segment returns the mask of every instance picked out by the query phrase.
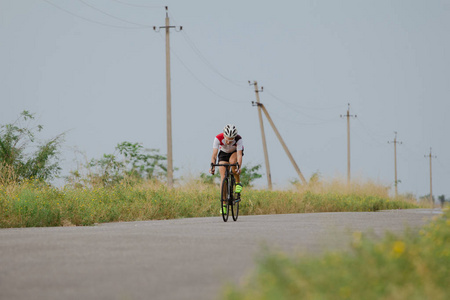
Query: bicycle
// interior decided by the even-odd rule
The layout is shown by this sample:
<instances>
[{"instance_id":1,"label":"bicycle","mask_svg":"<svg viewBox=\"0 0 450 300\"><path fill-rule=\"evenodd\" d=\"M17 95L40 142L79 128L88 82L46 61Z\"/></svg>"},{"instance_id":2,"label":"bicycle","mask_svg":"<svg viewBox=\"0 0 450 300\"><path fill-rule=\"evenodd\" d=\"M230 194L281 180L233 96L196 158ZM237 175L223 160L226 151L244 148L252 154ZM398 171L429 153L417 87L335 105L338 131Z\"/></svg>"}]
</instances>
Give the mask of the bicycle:
<instances>
[{"instance_id":1,"label":"bicycle","mask_svg":"<svg viewBox=\"0 0 450 300\"><path fill-rule=\"evenodd\" d=\"M216 166L221 167L225 167L225 175L222 184L221 197L220 201L222 217L224 222L227 222L229 215L230 209L231 211L232 217L234 221L237 221L239 212L239 204L241 200L240 193L235 193L235 188L236 184L234 176L231 167L235 166L239 169L239 163L231 164L215 164L211 163L211 167Z\"/></svg>"}]
</instances>

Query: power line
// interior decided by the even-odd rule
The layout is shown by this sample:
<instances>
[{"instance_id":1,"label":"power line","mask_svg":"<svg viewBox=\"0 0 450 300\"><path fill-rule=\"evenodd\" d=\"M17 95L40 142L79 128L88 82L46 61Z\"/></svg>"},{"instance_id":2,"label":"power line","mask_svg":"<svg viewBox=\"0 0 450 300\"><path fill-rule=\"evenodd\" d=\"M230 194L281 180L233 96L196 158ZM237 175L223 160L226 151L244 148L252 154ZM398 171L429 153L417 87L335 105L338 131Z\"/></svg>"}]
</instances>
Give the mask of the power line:
<instances>
[{"instance_id":1,"label":"power line","mask_svg":"<svg viewBox=\"0 0 450 300\"><path fill-rule=\"evenodd\" d=\"M356 118L356 119L360 124L362 127L366 132L369 137L375 142L380 145L386 146L385 145L384 141L383 143L381 142L374 136L378 135L376 134L365 125L360 119L361 118Z\"/></svg>"},{"instance_id":2,"label":"power line","mask_svg":"<svg viewBox=\"0 0 450 300\"><path fill-rule=\"evenodd\" d=\"M137 23L133 22L117 17L102 10L90 4L83 0L77 0L80 2L94 10L95 10L105 15L120 21L134 25L135 25L148 28L153 26Z\"/></svg>"},{"instance_id":3,"label":"power line","mask_svg":"<svg viewBox=\"0 0 450 300\"><path fill-rule=\"evenodd\" d=\"M146 29L146 28L142 26L138 27L128 27L116 25L113 25L101 22L84 17L74 13L60 6L55 4L52 2L48 0L41 0L56 8L75 17L85 20L85 21L99 25L116 28L123 29Z\"/></svg>"},{"instance_id":4,"label":"power line","mask_svg":"<svg viewBox=\"0 0 450 300\"><path fill-rule=\"evenodd\" d=\"M292 103L282 99L281 98L276 96L272 93L271 92L266 90L266 92L274 98L287 106L291 108L294 107L303 108L301 109L320 110L326 110L339 109L344 107L346 105L339 105L327 107L312 107L304 106Z\"/></svg>"},{"instance_id":5,"label":"power line","mask_svg":"<svg viewBox=\"0 0 450 300\"><path fill-rule=\"evenodd\" d=\"M358 132L359 127L351 127L355 129L353 132L357 140L362 142L370 146L375 147L385 147L386 149L387 145L385 143L381 143L374 139L370 137L367 133L362 131L360 132Z\"/></svg>"},{"instance_id":6,"label":"power line","mask_svg":"<svg viewBox=\"0 0 450 300\"><path fill-rule=\"evenodd\" d=\"M229 78L222 74L213 64L208 61L195 44L186 32L183 32L183 36L189 46L205 65L209 67L212 71L224 79L232 84L242 88L248 88L243 84L239 84L240 81L236 81Z\"/></svg>"},{"instance_id":7,"label":"power line","mask_svg":"<svg viewBox=\"0 0 450 300\"><path fill-rule=\"evenodd\" d=\"M440 159L436 157L436 159L440 165L444 170L446 173L450 175L450 170Z\"/></svg>"},{"instance_id":8,"label":"power line","mask_svg":"<svg viewBox=\"0 0 450 300\"><path fill-rule=\"evenodd\" d=\"M157 5L159 6L153 5L145 5L133 4L125 2L118 0L111 0L117 2L121 4L134 7L143 8L162 8L165 6L161 5Z\"/></svg>"},{"instance_id":9,"label":"power line","mask_svg":"<svg viewBox=\"0 0 450 300\"><path fill-rule=\"evenodd\" d=\"M319 117L315 116L312 116L301 111L297 108L297 106L278 97L269 91L266 92L275 99L282 103L292 111L309 118L312 119L316 119L321 121L321 123L324 123L333 121L335 119L323 119ZM331 108L323 108L326 109L330 109L340 108L344 107L342 105ZM314 109L318 109L320 108L316 108ZM310 124L308 125L312 125L314 124Z\"/></svg>"},{"instance_id":10,"label":"power line","mask_svg":"<svg viewBox=\"0 0 450 300\"><path fill-rule=\"evenodd\" d=\"M422 161L422 159L420 159L421 154L416 150L409 147L407 143L403 142L403 147L410 156L412 156L412 158L410 157L409 156L408 161L413 160L416 162ZM401 153L398 155L403 158L405 158L403 154Z\"/></svg>"},{"instance_id":11,"label":"power line","mask_svg":"<svg viewBox=\"0 0 450 300\"><path fill-rule=\"evenodd\" d=\"M208 67L215 73L227 81L239 87L247 89L247 85L243 81L233 80L222 74L202 53L187 33L186 31L183 31L182 34L187 44L206 66ZM176 22L177 22L175 18L173 16L171 12L169 12L170 15L172 19Z\"/></svg>"},{"instance_id":12,"label":"power line","mask_svg":"<svg viewBox=\"0 0 450 300\"><path fill-rule=\"evenodd\" d=\"M230 99L219 94L211 88L196 76L193 72L183 61L175 51L171 48L170 50L175 56L185 69L190 73L192 77L196 80L204 87L212 93L218 97L226 101L236 103L241 103L245 101L238 101ZM163 38L161 35L160 33L161 38Z\"/></svg>"},{"instance_id":13,"label":"power line","mask_svg":"<svg viewBox=\"0 0 450 300\"><path fill-rule=\"evenodd\" d=\"M336 122L338 121L338 118L316 122L309 122L311 123L305 122L301 122L287 118L286 115L282 115L272 112L271 114L279 118L280 120L292 123L299 125L306 126L317 125L321 125Z\"/></svg>"}]
</instances>

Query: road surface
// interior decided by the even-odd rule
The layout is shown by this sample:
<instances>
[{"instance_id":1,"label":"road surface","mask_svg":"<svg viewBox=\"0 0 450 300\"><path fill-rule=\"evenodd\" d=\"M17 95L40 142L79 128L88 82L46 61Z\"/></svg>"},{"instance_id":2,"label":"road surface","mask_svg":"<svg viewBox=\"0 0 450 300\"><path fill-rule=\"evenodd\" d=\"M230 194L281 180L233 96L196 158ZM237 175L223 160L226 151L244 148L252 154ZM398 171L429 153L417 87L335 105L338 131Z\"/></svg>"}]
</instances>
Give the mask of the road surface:
<instances>
[{"instance_id":1,"label":"road surface","mask_svg":"<svg viewBox=\"0 0 450 300\"><path fill-rule=\"evenodd\" d=\"M72 227L0 229L0 299L109 299L217 299L225 282L239 283L255 265L254 259L264 245L289 252L300 251L317 253L327 250L346 250L353 231L371 232L380 238L387 230L400 233L407 227L417 230L441 211L436 210L415 209L374 212L294 214L262 216L240 216L237 222L229 221L225 224L220 217L114 223L85 227Z\"/></svg>"}]
</instances>

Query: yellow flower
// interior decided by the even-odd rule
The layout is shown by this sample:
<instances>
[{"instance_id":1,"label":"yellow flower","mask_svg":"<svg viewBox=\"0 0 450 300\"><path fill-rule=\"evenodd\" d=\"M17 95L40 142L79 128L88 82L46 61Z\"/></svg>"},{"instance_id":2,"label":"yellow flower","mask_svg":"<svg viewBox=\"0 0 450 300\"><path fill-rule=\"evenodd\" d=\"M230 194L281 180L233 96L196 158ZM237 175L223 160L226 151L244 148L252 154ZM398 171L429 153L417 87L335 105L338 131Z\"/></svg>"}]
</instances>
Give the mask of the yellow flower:
<instances>
[{"instance_id":1,"label":"yellow flower","mask_svg":"<svg viewBox=\"0 0 450 300\"><path fill-rule=\"evenodd\" d=\"M393 250L394 254L399 255L403 254L405 250L406 247L404 242L400 241L396 241L393 246Z\"/></svg>"}]
</instances>

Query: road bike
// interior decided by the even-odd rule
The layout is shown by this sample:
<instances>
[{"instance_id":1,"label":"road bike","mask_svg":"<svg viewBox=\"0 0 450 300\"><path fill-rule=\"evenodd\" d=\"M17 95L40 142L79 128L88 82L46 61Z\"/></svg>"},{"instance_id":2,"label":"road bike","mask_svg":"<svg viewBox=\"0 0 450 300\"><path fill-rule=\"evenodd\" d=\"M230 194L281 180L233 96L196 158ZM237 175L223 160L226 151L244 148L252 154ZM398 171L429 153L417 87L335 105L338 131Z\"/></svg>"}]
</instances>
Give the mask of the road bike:
<instances>
[{"instance_id":1,"label":"road bike","mask_svg":"<svg viewBox=\"0 0 450 300\"><path fill-rule=\"evenodd\" d=\"M235 188L236 184L234 176L231 167L237 167L239 170L239 163L233 164L211 164L211 167L216 166L221 167L225 167L225 175L222 184L220 204L221 208L221 212L224 222L227 222L229 216L230 210L233 219L235 222L238 218L239 210L239 204L241 200L240 193L235 193Z\"/></svg>"}]
</instances>

